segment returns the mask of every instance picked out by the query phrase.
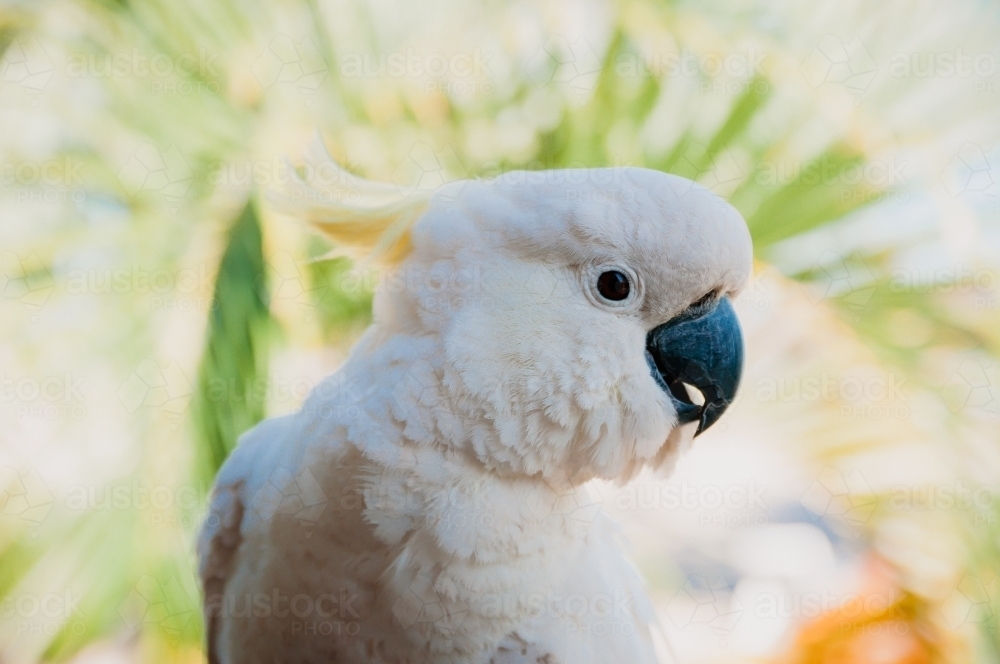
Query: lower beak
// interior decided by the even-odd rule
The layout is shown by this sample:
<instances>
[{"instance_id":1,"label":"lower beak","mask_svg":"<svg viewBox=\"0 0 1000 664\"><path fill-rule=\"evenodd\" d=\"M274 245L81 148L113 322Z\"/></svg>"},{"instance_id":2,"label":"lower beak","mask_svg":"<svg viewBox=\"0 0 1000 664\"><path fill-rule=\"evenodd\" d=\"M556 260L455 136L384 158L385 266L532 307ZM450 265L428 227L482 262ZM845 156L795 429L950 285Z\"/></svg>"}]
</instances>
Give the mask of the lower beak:
<instances>
[{"instance_id":1,"label":"lower beak","mask_svg":"<svg viewBox=\"0 0 1000 664\"><path fill-rule=\"evenodd\" d=\"M679 424L698 421L697 436L717 421L734 399L742 374L744 351L742 332L734 309L729 299L724 297L710 311L694 316L681 315L651 330L647 336L647 356L654 377L671 399L678 415ZM696 388L704 398L704 403L699 405L692 402L685 386Z\"/></svg>"}]
</instances>

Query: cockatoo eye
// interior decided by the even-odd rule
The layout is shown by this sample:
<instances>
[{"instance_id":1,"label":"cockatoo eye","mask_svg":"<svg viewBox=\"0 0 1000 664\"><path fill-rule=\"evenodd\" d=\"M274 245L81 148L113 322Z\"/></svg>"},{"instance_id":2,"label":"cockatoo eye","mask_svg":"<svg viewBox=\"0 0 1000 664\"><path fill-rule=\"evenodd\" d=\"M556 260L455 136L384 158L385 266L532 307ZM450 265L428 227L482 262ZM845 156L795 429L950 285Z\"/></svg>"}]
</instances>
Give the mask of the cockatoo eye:
<instances>
[{"instance_id":1,"label":"cockatoo eye","mask_svg":"<svg viewBox=\"0 0 1000 664\"><path fill-rule=\"evenodd\" d=\"M612 301L620 301L624 300L629 296L631 287L628 276L621 272L616 270L603 272L598 278L597 283L597 290L603 298Z\"/></svg>"}]
</instances>

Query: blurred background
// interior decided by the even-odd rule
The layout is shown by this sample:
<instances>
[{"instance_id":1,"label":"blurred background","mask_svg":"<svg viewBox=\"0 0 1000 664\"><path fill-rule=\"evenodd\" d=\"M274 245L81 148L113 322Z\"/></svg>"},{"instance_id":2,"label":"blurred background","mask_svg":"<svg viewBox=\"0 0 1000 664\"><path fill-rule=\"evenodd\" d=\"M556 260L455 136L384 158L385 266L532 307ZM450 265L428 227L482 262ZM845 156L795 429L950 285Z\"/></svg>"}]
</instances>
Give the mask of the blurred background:
<instances>
[{"instance_id":1,"label":"blurred background","mask_svg":"<svg viewBox=\"0 0 1000 664\"><path fill-rule=\"evenodd\" d=\"M737 303L750 353L740 399L668 477L645 476L628 487L598 486L602 508L619 519L657 604L664 662L873 663L1000 662L1000 142L1000 3L983 1L544 0L540 2L351 0L25 0L0 6L0 662L202 662L202 627L192 544L213 475L241 432L263 417L293 411L317 381L335 370L368 320L376 274L341 260L322 260L331 247L294 220L273 213L263 195L285 184L317 128L336 159L352 172L407 188L522 169L641 164L695 179L732 201L750 223L757 259L755 280Z\"/></svg>"}]
</instances>

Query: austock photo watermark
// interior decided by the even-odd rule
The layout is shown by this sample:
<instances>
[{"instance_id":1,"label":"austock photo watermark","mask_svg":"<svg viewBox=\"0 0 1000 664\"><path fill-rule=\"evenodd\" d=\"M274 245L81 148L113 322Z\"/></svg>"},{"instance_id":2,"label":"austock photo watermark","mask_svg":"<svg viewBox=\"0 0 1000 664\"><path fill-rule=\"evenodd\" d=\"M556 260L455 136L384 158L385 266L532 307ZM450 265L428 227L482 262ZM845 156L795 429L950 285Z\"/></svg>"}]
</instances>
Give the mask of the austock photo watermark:
<instances>
[{"instance_id":1,"label":"austock photo watermark","mask_svg":"<svg viewBox=\"0 0 1000 664\"><path fill-rule=\"evenodd\" d=\"M711 579L692 574L666 605L667 616L671 626L682 631L706 629L719 638L723 646L739 625L744 616L751 616L758 621L778 621L783 623L821 618L838 621L840 633L862 632L869 634L907 634L913 627L904 620L907 615L899 603L900 595L872 593L846 593L828 588L802 592L786 591L753 593L733 587L722 578Z\"/></svg>"},{"instance_id":2,"label":"austock photo watermark","mask_svg":"<svg viewBox=\"0 0 1000 664\"><path fill-rule=\"evenodd\" d=\"M878 497L861 471L857 469L844 469L825 467L815 478L799 498L801 505L819 517L832 518L858 529L866 525L878 506ZM860 530L854 534L860 536Z\"/></svg>"},{"instance_id":3,"label":"austock photo watermark","mask_svg":"<svg viewBox=\"0 0 1000 664\"><path fill-rule=\"evenodd\" d=\"M903 186L907 184L906 170L910 164L893 156L882 159L874 159L862 162L837 160L825 155L816 161L804 162L793 160L766 160L758 162L754 167L752 178L757 185L769 187L794 184L808 187L827 186L840 187L840 201L855 203L868 203L880 201L906 202L911 194Z\"/></svg>"},{"instance_id":4,"label":"austock photo watermark","mask_svg":"<svg viewBox=\"0 0 1000 664\"><path fill-rule=\"evenodd\" d=\"M962 512L974 526L984 526L996 522L1000 505L998 487L965 479L944 482L880 485L875 490L860 469L842 469L827 467L822 470L800 498L802 505L818 516L836 518L858 528L869 522L876 510L886 510L890 512Z\"/></svg>"},{"instance_id":5,"label":"austock photo watermark","mask_svg":"<svg viewBox=\"0 0 1000 664\"><path fill-rule=\"evenodd\" d=\"M811 403L825 402L835 405L840 404L840 415L845 418L892 419L901 420L910 418L912 414L910 398L906 391L907 379L893 373L884 375L858 374L843 374L826 371L811 375L783 376L761 376L757 378L751 393L758 402L788 402Z\"/></svg>"},{"instance_id":6,"label":"austock photo watermark","mask_svg":"<svg viewBox=\"0 0 1000 664\"><path fill-rule=\"evenodd\" d=\"M916 52L899 52L892 54L888 60L887 71L891 78L943 79L956 78L967 80L971 83L976 94L994 94L998 91L1000 83L993 79L999 70L1000 51L982 51L970 52L960 46L952 50Z\"/></svg>"},{"instance_id":7,"label":"austock photo watermark","mask_svg":"<svg viewBox=\"0 0 1000 664\"><path fill-rule=\"evenodd\" d=\"M63 155L40 160L0 158L0 185L12 192L14 202L21 204L41 204L69 203L79 205L87 201L88 193L87 166L85 161L72 155ZM162 196L164 201L176 207L186 195L194 179L194 173L176 145L163 148L144 140L126 157L117 172L118 181L125 195L132 197L142 194Z\"/></svg>"},{"instance_id":8,"label":"austock photo watermark","mask_svg":"<svg viewBox=\"0 0 1000 664\"><path fill-rule=\"evenodd\" d=\"M85 388L85 378L69 372L44 376L3 374L0 379L0 403L7 404L12 408L14 417L19 420L81 420L87 415Z\"/></svg>"},{"instance_id":9,"label":"austock photo watermark","mask_svg":"<svg viewBox=\"0 0 1000 664\"><path fill-rule=\"evenodd\" d=\"M362 392L359 387L337 375L322 381L298 373L275 370L263 375L244 378L207 377L200 386L200 395L209 406L217 406L225 404L255 402L296 406L303 403L312 392L321 408L331 408L324 412L328 416L335 412L355 418L360 412L357 408ZM195 391L195 382L190 373L175 362L161 362L148 358L140 361L118 388L117 395L122 406L131 414L142 408L155 408L176 417L187 411Z\"/></svg>"},{"instance_id":10,"label":"austock photo watermark","mask_svg":"<svg viewBox=\"0 0 1000 664\"><path fill-rule=\"evenodd\" d=\"M19 302L30 314L30 321L36 322L40 311L50 298L55 289L55 281L48 263L36 253L21 254L0 250L0 296L3 300Z\"/></svg>"},{"instance_id":11,"label":"austock photo watermark","mask_svg":"<svg viewBox=\"0 0 1000 664\"><path fill-rule=\"evenodd\" d=\"M268 265L268 278L273 287L272 302L287 302L308 310L316 309L324 294L334 291L356 297L373 293L377 291L386 295L411 294L426 313L437 314L473 307L483 310L493 309L497 304L490 268L477 263L456 267L409 265L404 268L380 271L375 269L353 265L338 278L335 284L327 282L315 283L301 268L298 261L287 254L278 254ZM547 293L539 293L539 296L554 295L562 276L552 271L546 281L551 287ZM312 318L312 312L306 312L306 319Z\"/></svg>"},{"instance_id":12,"label":"austock photo watermark","mask_svg":"<svg viewBox=\"0 0 1000 664\"><path fill-rule=\"evenodd\" d=\"M991 569L979 574L968 572L961 576L938 610L945 624L955 630L968 625L994 632L1000 608L1000 577Z\"/></svg>"},{"instance_id":13,"label":"austock photo watermark","mask_svg":"<svg viewBox=\"0 0 1000 664\"><path fill-rule=\"evenodd\" d=\"M769 523L769 506L766 499L769 487L753 480L742 482L726 484L700 484L684 481L677 483L633 483L616 489L604 498L609 507L620 512L673 512L684 511L696 514L698 526L732 528L750 526L763 526Z\"/></svg>"},{"instance_id":14,"label":"austock photo watermark","mask_svg":"<svg viewBox=\"0 0 1000 664\"><path fill-rule=\"evenodd\" d=\"M915 628L908 619L910 615L900 603L901 595L872 592L864 593L851 593L835 592L828 588L813 591L799 592L768 592L755 594L751 599L752 603L750 611L757 620L796 621L810 621L822 618L839 621L838 633L842 635L853 634L903 636L911 633Z\"/></svg>"},{"instance_id":15,"label":"austock photo watermark","mask_svg":"<svg viewBox=\"0 0 1000 664\"><path fill-rule=\"evenodd\" d=\"M431 512L470 520L469 525L475 524L488 527L493 525L493 515L490 509L491 502L488 491L474 489L462 491L456 489L439 492L429 498L416 494L397 481L378 481L365 484L359 488L350 486L342 488L338 503L341 510L352 511L373 510L388 513L405 513L419 507L427 505Z\"/></svg>"},{"instance_id":16,"label":"austock photo watermark","mask_svg":"<svg viewBox=\"0 0 1000 664\"><path fill-rule=\"evenodd\" d=\"M204 521L208 513L207 503L208 487L189 484L170 485L166 484L154 484L137 480L98 485L73 484L66 488L61 504L70 512L106 512L113 511L132 512L138 514L151 525L179 525L185 527L196 527Z\"/></svg>"},{"instance_id":17,"label":"austock photo watermark","mask_svg":"<svg viewBox=\"0 0 1000 664\"><path fill-rule=\"evenodd\" d=\"M38 526L47 518L55 503L55 499L36 468L22 469L0 466L0 518L13 519L30 526Z\"/></svg>"},{"instance_id":18,"label":"austock photo watermark","mask_svg":"<svg viewBox=\"0 0 1000 664\"><path fill-rule=\"evenodd\" d=\"M277 87L290 87L306 97L306 106L311 104L310 96L316 94L327 79L329 68L316 43L307 36L293 36L282 34L275 34L252 63L252 72L261 87L266 90Z\"/></svg>"},{"instance_id":19,"label":"austock photo watermark","mask_svg":"<svg viewBox=\"0 0 1000 664\"><path fill-rule=\"evenodd\" d=\"M986 213L1000 213L1000 142L989 145L983 144L965 143L959 148L950 161L943 169L940 175L940 180L948 194L954 198L960 198L969 202Z\"/></svg>"},{"instance_id":20,"label":"austock photo watermark","mask_svg":"<svg viewBox=\"0 0 1000 664\"><path fill-rule=\"evenodd\" d=\"M916 621L904 593L892 590L851 592L825 587L808 590L780 589L762 592L730 586L722 577L713 581L692 574L665 607L670 626L682 631L708 629L724 642L736 629L744 615L751 616L758 622L774 621L780 624L821 621L835 627L839 636L906 636L925 628ZM965 575L942 604L932 607L933 614L955 629L965 624L981 624L995 616L990 600L995 601L996 592L975 576Z\"/></svg>"},{"instance_id":21,"label":"austock photo watermark","mask_svg":"<svg viewBox=\"0 0 1000 664\"><path fill-rule=\"evenodd\" d=\"M665 611L670 627L682 631L706 631L714 638L718 638L721 645L725 645L727 639L737 626L745 610L743 603L730 583L722 577L708 577L696 574L686 575L683 585L677 589L665 606Z\"/></svg>"},{"instance_id":22,"label":"austock photo watermark","mask_svg":"<svg viewBox=\"0 0 1000 664\"><path fill-rule=\"evenodd\" d=\"M18 86L31 96L31 106L38 105L38 95L42 93L56 72L56 67L50 54L53 50L52 45L47 45L34 36L15 40L7 46L0 58L0 83Z\"/></svg>"},{"instance_id":23,"label":"austock photo watermark","mask_svg":"<svg viewBox=\"0 0 1000 664\"><path fill-rule=\"evenodd\" d=\"M66 50L66 45L47 43L36 36L16 40L0 60L0 81L19 85L30 93L39 94L48 86L54 76L71 79L115 79L141 82L146 93L154 95L188 95L198 93L219 94L222 90L219 82L224 77L220 62L221 54L204 48L189 52L170 53L137 47L119 51L106 51L75 49Z\"/></svg>"},{"instance_id":24,"label":"austock photo watermark","mask_svg":"<svg viewBox=\"0 0 1000 664\"><path fill-rule=\"evenodd\" d=\"M117 390L116 395L121 404L130 415L141 409L154 409L171 420L175 428L179 428L181 415L187 411L194 391L193 385L184 369L176 362L158 362L152 359L147 358L140 361Z\"/></svg>"},{"instance_id":25,"label":"austock photo watermark","mask_svg":"<svg viewBox=\"0 0 1000 664\"><path fill-rule=\"evenodd\" d=\"M200 619L200 613L197 609L196 591L176 576L159 578L143 573L135 582L118 604L116 612L119 620L130 632L135 633L148 626L155 626L167 634L179 634Z\"/></svg>"},{"instance_id":26,"label":"austock photo watermark","mask_svg":"<svg viewBox=\"0 0 1000 664\"><path fill-rule=\"evenodd\" d=\"M635 483L596 494L574 487L552 490L549 494L533 496L529 506L533 515L543 520L553 516L581 523L592 523L605 508L619 513L630 512L689 512L696 515L699 527L735 527L768 525L770 506L766 499L769 487L752 480L744 483L718 484L699 484L685 481L680 483ZM497 499L492 491L474 489L441 491L430 498L415 494L398 481L388 480L370 483L360 487L344 487L336 504L338 510L362 510L373 509L394 513L409 513L421 506L435 513L442 528L493 527L496 516L492 507Z\"/></svg>"},{"instance_id":27,"label":"austock photo watermark","mask_svg":"<svg viewBox=\"0 0 1000 664\"><path fill-rule=\"evenodd\" d=\"M202 264L186 267L152 269L138 264L129 266L85 268L71 268L61 275L63 293L70 295L104 295L137 296L148 302L151 310L201 311L215 307L212 297L215 274L206 264Z\"/></svg>"},{"instance_id":28,"label":"austock photo watermark","mask_svg":"<svg viewBox=\"0 0 1000 664\"><path fill-rule=\"evenodd\" d=\"M770 85L765 78L767 51L754 47L724 51L696 51L684 46L678 49L664 50L631 50L615 54L610 64L610 72L619 79L651 79L666 80L686 78L697 81L702 92L734 96L752 93L763 95L769 91ZM529 76L538 86L558 86L569 92L571 98L583 99L596 88L607 55L583 37L573 39L560 35L551 35L545 42L525 63Z\"/></svg>"},{"instance_id":29,"label":"austock photo watermark","mask_svg":"<svg viewBox=\"0 0 1000 664\"><path fill-rule=\"evenodd\" d=\"M289 194L293 201L300 202L359 204L363 199L363 193L356 185L348 171L353 167L350 163L342 166L332 162L307 163L294 166L283 154L249 160L224 162L208 172L207 180L212 186L246 187L251 185L265 190L269 189L282 190L301 180L313 188L315 192L309 192L314 198L306 198L307 192L293 189Z\"/></svg>"},{"instance_id":30,"label":"austock photo watermark","mask_svg":"<svg viewBox=\"0 0 1000 664\"><path fill-rule=\"evenodd\" d=\"M295 472L291 469L279 466L272 471L266 481L250 497L247 507L265 520L270 520L280 516L293 519L301 526L305 528L307 537L327 512L330 501L309 467ZM211 515L208 518L210 525L216 517Z\"/></svg>"},{"instance_id":31,"label":"austock photo watermark","mask_svg":"<svg viewBox=\"0 0 1000 664\"><path fill-rule=\"evenodd\" d=\"M701 81L701 91L737 95L751 92L761 95L768 93L771 85L765 79L767 52L753 47L725 52L696 52L684 47L677 51L657 51L637 53L633 52L619 53L614 60L614 74L620 78L651 78L664 79L689 78Z\"/></svg>"},{"instance_id":32,"label":"austock photo watermark","mask_svg":"<svg viewBox=\"0 0 1000 664\"><path fill-rule=\"evenodd\" d=\"M208 179L213 185L245 186L250 184L282 191L292 203L357 205L364 203L367 194L350 171L357 170L349 161L341 166L333 162L324 160L291 165L283 154L252 160L227 162L209 172ZM564 185L566 200L582 202L630 202L635 199L635 192L616 167L627 165L615 159L608 164L609 168L595 169L587 168L587 162L570 162L537 159L524 162L518 170L510 171L502 162L487 162L478 171L479 177L489 179L501 176L509 184L541 184ZM452 183L449 189L440 193L442 197L458 197L463 189L459 182L468 176L451 145L434 147L418 142L401 161L392 179L400 194L410 194L422 190L429 191L443 184ZM450 169L444 164L454 162L456 171ZM434 186L424 186L428 181Z\"/></svg>"},{"instance_id":33,"label":"austock photo watermark","mask_svg":"<svg viewBox=\"0 0 1000 664\"><path fill-rule=\"evenodd\" d=\"M890 79L960 79L969 83L976 94L994 94L999 89L995 79L1000 61L1000 51L971 51L961 47L939 51L901 51L873 56L872 50L858 35L840 35L826 34L801 64L801 72L811 87L818 88L826 84L839 84L850 92L859 102L876 79L881 76Z\"/></svg>"},{"instance_id":34,"label":"austock photo watermark","mask_svg":"<svg viewBox=\"0 0 1000 664\"><path fill-rule=\"evenodd\" d=\"M966 296L972 299L971 305L977 311L997 309L997 289L1000 284L1000 272L990 268L972 268L965 265L956 264L951 266L928 268L917 268L911 269L897 268L890 270L888 288L891 293L911 292L916 293L939 293L945 295L954 294Z\"/></svg>"},{"instance_id":35,"label":"austock photo watermark","mask_svg":"<svg viewBox=\"0 0 1000 664\"><path fill-rule=\"evenodd\" d=\"M83 595L70 588L62 591L42 593L21 593L8 595L0 599L0 618L8 624L13 623L16 635L20 637L39 636L54 636L60 633L67 632L76 636L83 634L86 626L84 621L85 617L80 608Z\"/></svg>"},{"instance_id":36,"label":"austock photo watermark","mask_svg":"<svg viewBox=\"0 0 1000 664\"><path fill-rule=\"evenodd\" d=\"M361 631L362 613L362 598L355 590L346 588L333 589L315 595L307 593L286 594L278 587L269 592L261 592L238 594L230 592L208 595L205 599L205 611L210 615L232 619L256 619L269 618L285 621L289 636L355 636Z\"/></svg>"},{"instance_id":37,"label":"austock photo watermark","mask_svg":"<svg viewBox=\"0 0 1000 664\"><path fill-rule=\"evenodd\" d=\"M538 87L553 87L563 90L571 100L578 103L586 100L596 87L602 67L601 57L589 42L581 37L573 39L557 34L548 36L545 40L524 63L529 79Z\"/></svg>"},{"instance_id":38,"label":"austock photo watermark","mask_svg":"<svg viewBox=\"0 0 1000 664\"><path fill-rule=\"evenodd\" d=\"M543 618L560 621L567 635L592 635L597 636L628 635L636 632L637 626L633 595L616 586L609 592L563 594L551 590L519 594L487 593L476 599L476 611L486 618L499 618L505 616L522 616L526 614L532 618Z\"/></svg>"},{"instance_id":39,"label":"austock photo watermark","mask_svg":"<svg viewBox=\"0 0 1000 664\"><path fill-rule=\"evenodd\" d=\"M988 485L976 484L970 481L958 480L949 483L918 485L893 485L886 493L885 503L888 509L898 511L960 511L970 514L975 525L985 526L994 523L997 517L996 510L1000 505L997 499L1000 488Z\"/></svg>"},{"instance_id":40,"label":"austock photo watermark","mask_svg":"<svg viewBox=\"0 0 1000 664\"><path fill-rule=\"evenodd\" d=\"M16 203L26 204L49 203L82 203L87 198L84 186L84 173L85 163L79 159L68 155L44 160L10 160L6 158L0 158L0 185L13 192L13 198Z\"/></svg>"},{"instance_id":41,"label":"austock photo watermark","mask_svg":"<svg viewBox=\"0 0 1000 664\"><path fill-rule=\"evenodd\" d=\"M478 48L465 52L461 51L452 53L424 52L409 47L403 51L377 52L349 52L339 55L338 70L343 79L405 79L423 82L425 92L437 91L462 96L480 93L488 94L494 91L493 72L489 66L495 55Z\"/></svg>"},{"instance_id":42,"label":"austock photo watermark","mask_svg":"<svg viewBox=\"0 0 1000 664\"><path fill-rule=\"evenodd\" d=\"M116 52L76 52L69 55L65 64L65 74L71 78L112 78L142 81L148 93L154 95L186 95L198 93L218 94L222 91L220 83L223 74L220 63L220 54L200 47L197 51L172 54L157 51L148 52L134 46L131 50Z\"/></svg>"},{"instance_id":43,"label":"austock photo watermark","mask_svg":"<svg viewBox=\"0 0 1000 664\"><path fill-rule=\"evenodd\" d=\"M365 187L351 171L358 171L357 164L347 161L325 159L292 164L284 153L255 158L223 162L209 170L205 180L214 187L229 187L244 188L252 186L264 191L279 192L293 204L315 204L364 205L369 194ZM455 179L448 174L441 161L446 154L453 154L453 149L436 150L418 142L399 162L400 167L387 184L395 186L400 195L407 195L423 188L420 183L426 180L434 181L436 186ZM406 174L402 172L404 165L411 167Z\"/></svg>"},{"instance_id":44,"label":"austock photo watermark","mask_svg":"<svg viewBox=\"0 0 1000 664\"><path fill-rule=\"evenodd\" d=\"M940 388L940 394L948 408L953 414L976 418L981 418L996 421L1000 416L1000 362L979 352L970 352L960 357L951 376Z\"/></svg>"},{"instance_id":45,"label":"austock photo watermark","mask_svg":"<svg viewBox=\"0 0 1000 664\"><path fill-rule=\"evenodd\" d=\"M148 142L141 142L116 174L127 196L137 196L141 194L152 194L160 196L174 207L171 211L175 213L180 202L186 195L194 179L194 174L184 156L176 146L171 146L163 150L158 146Z\"/></svg>"},{"instance_id":46,"label":"austock photo watermark","mask_svg":"<svg viewBox=\"0 0 1000 664\"><path fill-rule=\"evenodd\" d=\"M446 635L454 633L471 614L487 619L524 618L539 619L558 624L567 636L589 635L598 636L629 635L635 633L639 622L636 617L633 596L623 588L615 587L606 592L565 594L555 589L534 592L506 591L487 591L466 599L455 596L432 583L428 574L418 574L393 604L392 613L403 627L419 626L425 629L431 628Z\"/></svg>"},{"instance_id":47,"label":"austock photo watermark","mask_svg":"<svg viewBox=\"0 0 1000 664\"><path fill-rule=\"evenodd\" d=\"M136 479L125 479L99 484L91 484L83 482L60 483L57 491L51 490L36 468L18 469L0 467L0 516L15 518L29 525L40 525L55 510L63 513L130 512L138 515L151 525L180 525L186 527L196 527L205 519L208 512L207 506L208 488L187 483L165 484Z\"/></svg>"},{"instance_id":48,"label":"austock photo watermark","mask_svg":"<svg viewBox=\"0 0 1000 664\"><path fill-rule=\"evenodd\" d=\"M752 615L761 620L800 621L811 621L822 618L839 623L838 634L898 636L910 635L925 628L915 623L913 612L907 605L902 592L878 592L842 593L826 587L817 590L756 593L750 598ZM1000 594L995 575L988 584L976 575L967 573L958 578L954 587L941 602L931 607L931 615L951 629L958 629L965 625L984 626L996 617L995 606Z\"/></svg>"},{"instance_id":49,"label":"austock photo watermark","mask_svg":"<svg viewBox=\"0 0 1000 664\"><path fill-rule=\"evenodd\" d=\"M800 70L808 84L815 89L829 83L842 86L859 100L880 74L895 79L956 78L969 81L975 94L994 94L998 88L998 81L994 80L1000 61L1000 51L971 51L960 47L953 50L898 52L876 58L858 35L845 37L827 34L801 62ZM615 75L621 78L651 77L659 79L690 78L700 80L702 92L740 95L749 93L766 94L770 87L767 77L770 54L765 50L753 47L722 52L695 51L685 46L679 49L618 53L613 62ZM591 88L596 84L595 77L600 68L600 55L584 40L572 41L555 36L532 60L538 61L544 54L555 63L555 71L542 81L546 83L563 79Z\"/></svg>"}]
</instances>

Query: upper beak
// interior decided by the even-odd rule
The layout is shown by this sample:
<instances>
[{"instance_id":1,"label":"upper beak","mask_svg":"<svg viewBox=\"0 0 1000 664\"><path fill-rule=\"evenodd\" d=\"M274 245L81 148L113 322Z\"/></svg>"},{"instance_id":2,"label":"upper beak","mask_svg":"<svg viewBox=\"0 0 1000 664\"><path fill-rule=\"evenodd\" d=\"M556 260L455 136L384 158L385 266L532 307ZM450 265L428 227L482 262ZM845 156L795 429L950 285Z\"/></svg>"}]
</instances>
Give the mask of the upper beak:
<instances>
[{"instance_id":1,"label":"upper beak","mask_svg":"<svg viewBox=\"0 0 1000 664\"><path fill-rule=\"evenodd\" d=\"M670 397L677 411L680 425L699 420L696 436L715 423L734 399L742 375L744 347L741 329L734 309L728 298L723 297L711 311L691 317L683 314L651 330L647 336L647 357L653 370L653 375ZM688 396L684 383L699 390L705 399L702 405L695 405Z\"/></svg>"}]
</instances>

